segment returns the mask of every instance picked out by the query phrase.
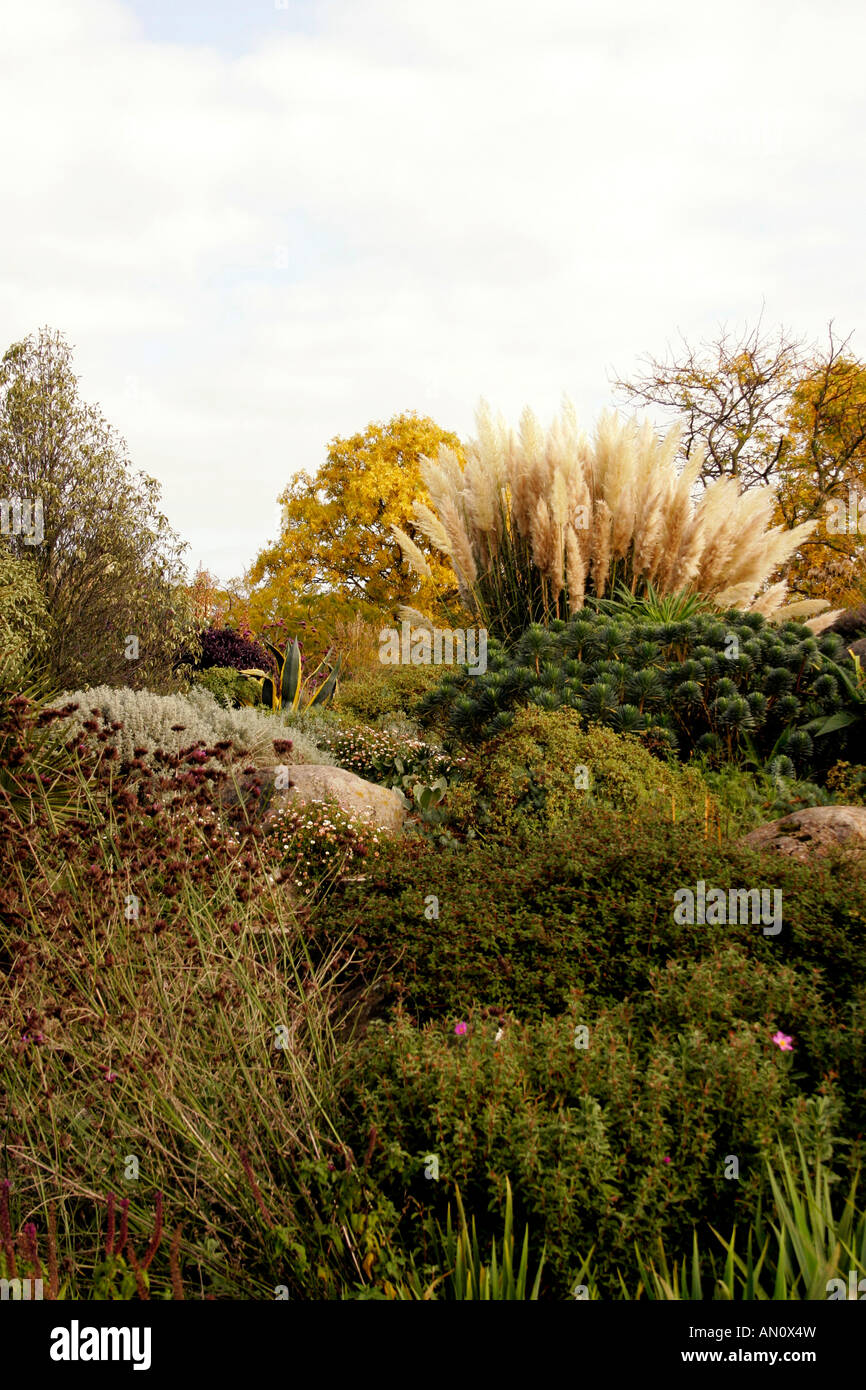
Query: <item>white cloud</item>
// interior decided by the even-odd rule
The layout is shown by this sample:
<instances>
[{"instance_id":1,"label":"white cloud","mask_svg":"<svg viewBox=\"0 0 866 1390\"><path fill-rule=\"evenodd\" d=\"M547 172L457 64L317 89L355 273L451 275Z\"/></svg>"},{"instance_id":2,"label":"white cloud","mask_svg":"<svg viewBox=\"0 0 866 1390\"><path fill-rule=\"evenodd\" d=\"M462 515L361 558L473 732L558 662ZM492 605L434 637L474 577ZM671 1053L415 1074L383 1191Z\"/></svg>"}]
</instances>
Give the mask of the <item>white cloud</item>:
<instances>
[{"instance_id":1,"label":"white cloud","mask_svg":"<svg viewBox=\"0 0 866 1390\"><path fill-rule=\"evenodd\" d=\"M276 496L296 468L315 469L331 436L413 407L467 433L479 395L514 416L527 401L549 414L567 389L589 419L611 399L607 370L631 371L641 352L660 352L680 328L695 336L754 317L766 295L766 320L816 334L831 315L845 331L861 327L865 300L858 243L864 218L861 61L866 15L858 4L730 3L718 12L680 0L590 8L570 0L538 0L531 6L496 0L320 0L310 33L291 29L290 14L276 10L248 50L212 46L221 6L202 7L198 43L159 40L132 10L112 0L44 0L36 6L3 4L0 111L4 132L4 216L0 221L0 309L6 342L49 322L73 341L84 388L127 437L134 461L163 482L165 509L199 559L227 576L240 571L277 528Z\"/></svg>"}]
</instances>

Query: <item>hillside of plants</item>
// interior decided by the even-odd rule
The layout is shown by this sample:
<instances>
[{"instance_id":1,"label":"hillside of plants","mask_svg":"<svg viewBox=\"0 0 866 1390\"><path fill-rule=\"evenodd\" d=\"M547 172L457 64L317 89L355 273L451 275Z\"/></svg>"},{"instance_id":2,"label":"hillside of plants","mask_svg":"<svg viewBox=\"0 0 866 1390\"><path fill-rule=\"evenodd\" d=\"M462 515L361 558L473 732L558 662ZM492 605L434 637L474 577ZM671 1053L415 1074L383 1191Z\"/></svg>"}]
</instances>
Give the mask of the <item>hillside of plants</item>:
<instances>
[{"instance_id":1,"label":"hillside of plants","mask_svg":"<svg viewBox=\"0 0 866 1390\"><path fill-rule=\"evenodd\" d=\"M866 1269L866 838L796 855L756 847L749 832L813 808L866 814L866 529L848 523L858 490L866 491L866 367L845 355L804 356L784 395L766 380L767 345L755 336L715 367L727 414L695 424L700 381L686 382L670 427L612 412L586 427L568 403L548 426L530 412L510 422L481 405L469 440L412 411L328 444L320 470L287 481L281 533L230 583L187 567L153 480L135 471L123 441L80 390L67 340L47 329L7 350L0 371L0 1039L0 1278L42 1278L46 1298L100 1300L817 1300ZM705 890L773 904L772 913L677 910ZM462 660L434 660L442 632L466 636Z\"/></svg>"}]
</instances>

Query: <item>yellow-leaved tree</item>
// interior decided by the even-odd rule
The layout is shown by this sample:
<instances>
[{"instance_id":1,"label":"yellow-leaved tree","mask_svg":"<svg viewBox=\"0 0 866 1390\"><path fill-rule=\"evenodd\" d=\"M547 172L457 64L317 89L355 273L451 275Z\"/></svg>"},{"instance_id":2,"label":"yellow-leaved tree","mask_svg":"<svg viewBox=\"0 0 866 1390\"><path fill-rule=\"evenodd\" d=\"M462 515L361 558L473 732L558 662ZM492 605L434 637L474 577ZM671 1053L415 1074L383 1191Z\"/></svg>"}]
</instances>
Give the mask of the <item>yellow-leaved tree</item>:
<instances>
[{"instance_id":1,"label":"yellow-leaved tree","mask_svg":"<svg viewBox=\"0 0 866 1390\"><path fill-rule=\"evenodd\" d=\"M850 336L840 341L830 323L826 348L791 338L782 328L775 337L764 333L760 321L737 338L724 330L716 340L694 347L684 340L682 349L663 360L649 358L643 376L615 383L629 401L671 413L684 424L680 458L685 464L699 446L704 451L699 476L705 486L722 477L732 477L746 491L769 483L778 496L774 522L791 530L810 521L818 524L791 559L785 576L792 596L827 599L832 606L852 601L863 582L866 562L866 365L850 351Z\"/></svg>"},{"instance_id":2,"label":"yellow-leaved tree","mask_svg":"<svg viewBox=\"0 0 866 1390\"><path fill-rule=\"evenodd\" d=\"M278 499L284 508L280 539L260 552L248 574L250 612L269 623L319 594L391 615L398 605L410 605L432 616L438 600L457 591L454 573L417 527L412 504L427 497L420 473L421 458L436 459L441 444L450 447L463 462L462 445L456 435L439 427L433 420L408 411L384 423L372 423L352 437L332 439L325 461L314 476L299 472ZM390 527L400 527L425 557L430 573L421 577L408 565Z\"/></svg>"},{"instance_id":3,"label":"yellow-leaved tree","mask_svg":"<svg viewBox=\"0 0 866 1390\"><path fill-rule=\"evenodd\" d=\"M814 361L794 388L788 404L786 451L777 484L779 518L789 527L808 520L820 519L814 540L795 556L788 575L790 586L803 594L826 596L833 605L858 601L866 574L866 365L839 352Z\"/></svg>"}]
</instances>

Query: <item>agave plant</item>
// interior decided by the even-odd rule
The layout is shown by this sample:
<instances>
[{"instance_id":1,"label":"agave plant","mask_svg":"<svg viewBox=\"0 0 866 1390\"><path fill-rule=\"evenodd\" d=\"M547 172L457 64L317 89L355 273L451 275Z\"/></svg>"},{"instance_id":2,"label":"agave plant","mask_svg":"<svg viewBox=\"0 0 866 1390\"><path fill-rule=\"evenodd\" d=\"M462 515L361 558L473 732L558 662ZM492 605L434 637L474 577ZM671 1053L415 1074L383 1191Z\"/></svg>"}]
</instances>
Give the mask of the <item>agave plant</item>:
<instances>
[{"instance_id":1,"label":"agave plant","mask_svg":"<svg viewBox=\"0 0 866 1390\"><path fill-rule=\"evenodd\" d=\"M304 685L303 662L297 637L283 653L270 641L264 641L264 645L276 661L276 677L258 668L252 668L242 671L242 675L257 680L261 705L274 711L297 712L301 707L301 698ZM336 692L340 666L340 658L303 706L304 711L317 707L324 707L332 701ZM325 664L325 658L320 662L307 679L312 680Z\"/></svg>"}]
</instances>

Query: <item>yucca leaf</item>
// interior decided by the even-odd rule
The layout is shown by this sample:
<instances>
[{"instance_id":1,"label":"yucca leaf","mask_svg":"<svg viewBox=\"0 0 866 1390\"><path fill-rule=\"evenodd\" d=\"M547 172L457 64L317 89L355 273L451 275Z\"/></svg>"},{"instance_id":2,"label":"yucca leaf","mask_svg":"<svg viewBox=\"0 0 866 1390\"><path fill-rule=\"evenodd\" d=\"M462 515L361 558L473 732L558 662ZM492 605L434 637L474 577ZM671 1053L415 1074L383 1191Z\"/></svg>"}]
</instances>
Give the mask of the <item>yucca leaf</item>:
<instances>
[{"instance_id":1,"label":"yucca leaf","mask_svg":"<svg viewBox=\"0 0 866 1390\"><path fill-rule=\"evenodd\" d=\"M275 707L276 691L274 681L269 677L265 677L262 682L261 691L261 699L263 705L273 710Z\"/></svg>"},{"instance_id":2,"label":"yucca leaf","mask_svg":"<svg viewBox=\"0 0 866 1390\"><path fill-rule=\"evenodd\" d=\"M313 708L317 706L327 704L333 696L336 690L340 664L339 659L337 665L331 672L315 693L306 708Z\"/></svg>"},{"instance_id":3,"label":"yucca leaf","mask_svg":"<svg viewBox=\"0 0 866 1390\"><path fill-rule=\"evenodd\" d=\"M281 682L282 705L295 712L299 704L302 676L302 663L299 644L296 637L286 655L282 669Z\"/></svg>"},{"instance_id":4,"label":"yucca leaf","mask_svg":"<svg viewBox=\"0 0 866 1390\"><path fill-rule=\"evenodd\" d=\"M266 639L262 639L262 645L269 651L276 661L277 671L281 671L285 658L285 656L275 644Z\"/></svg>"}]
</instances>

